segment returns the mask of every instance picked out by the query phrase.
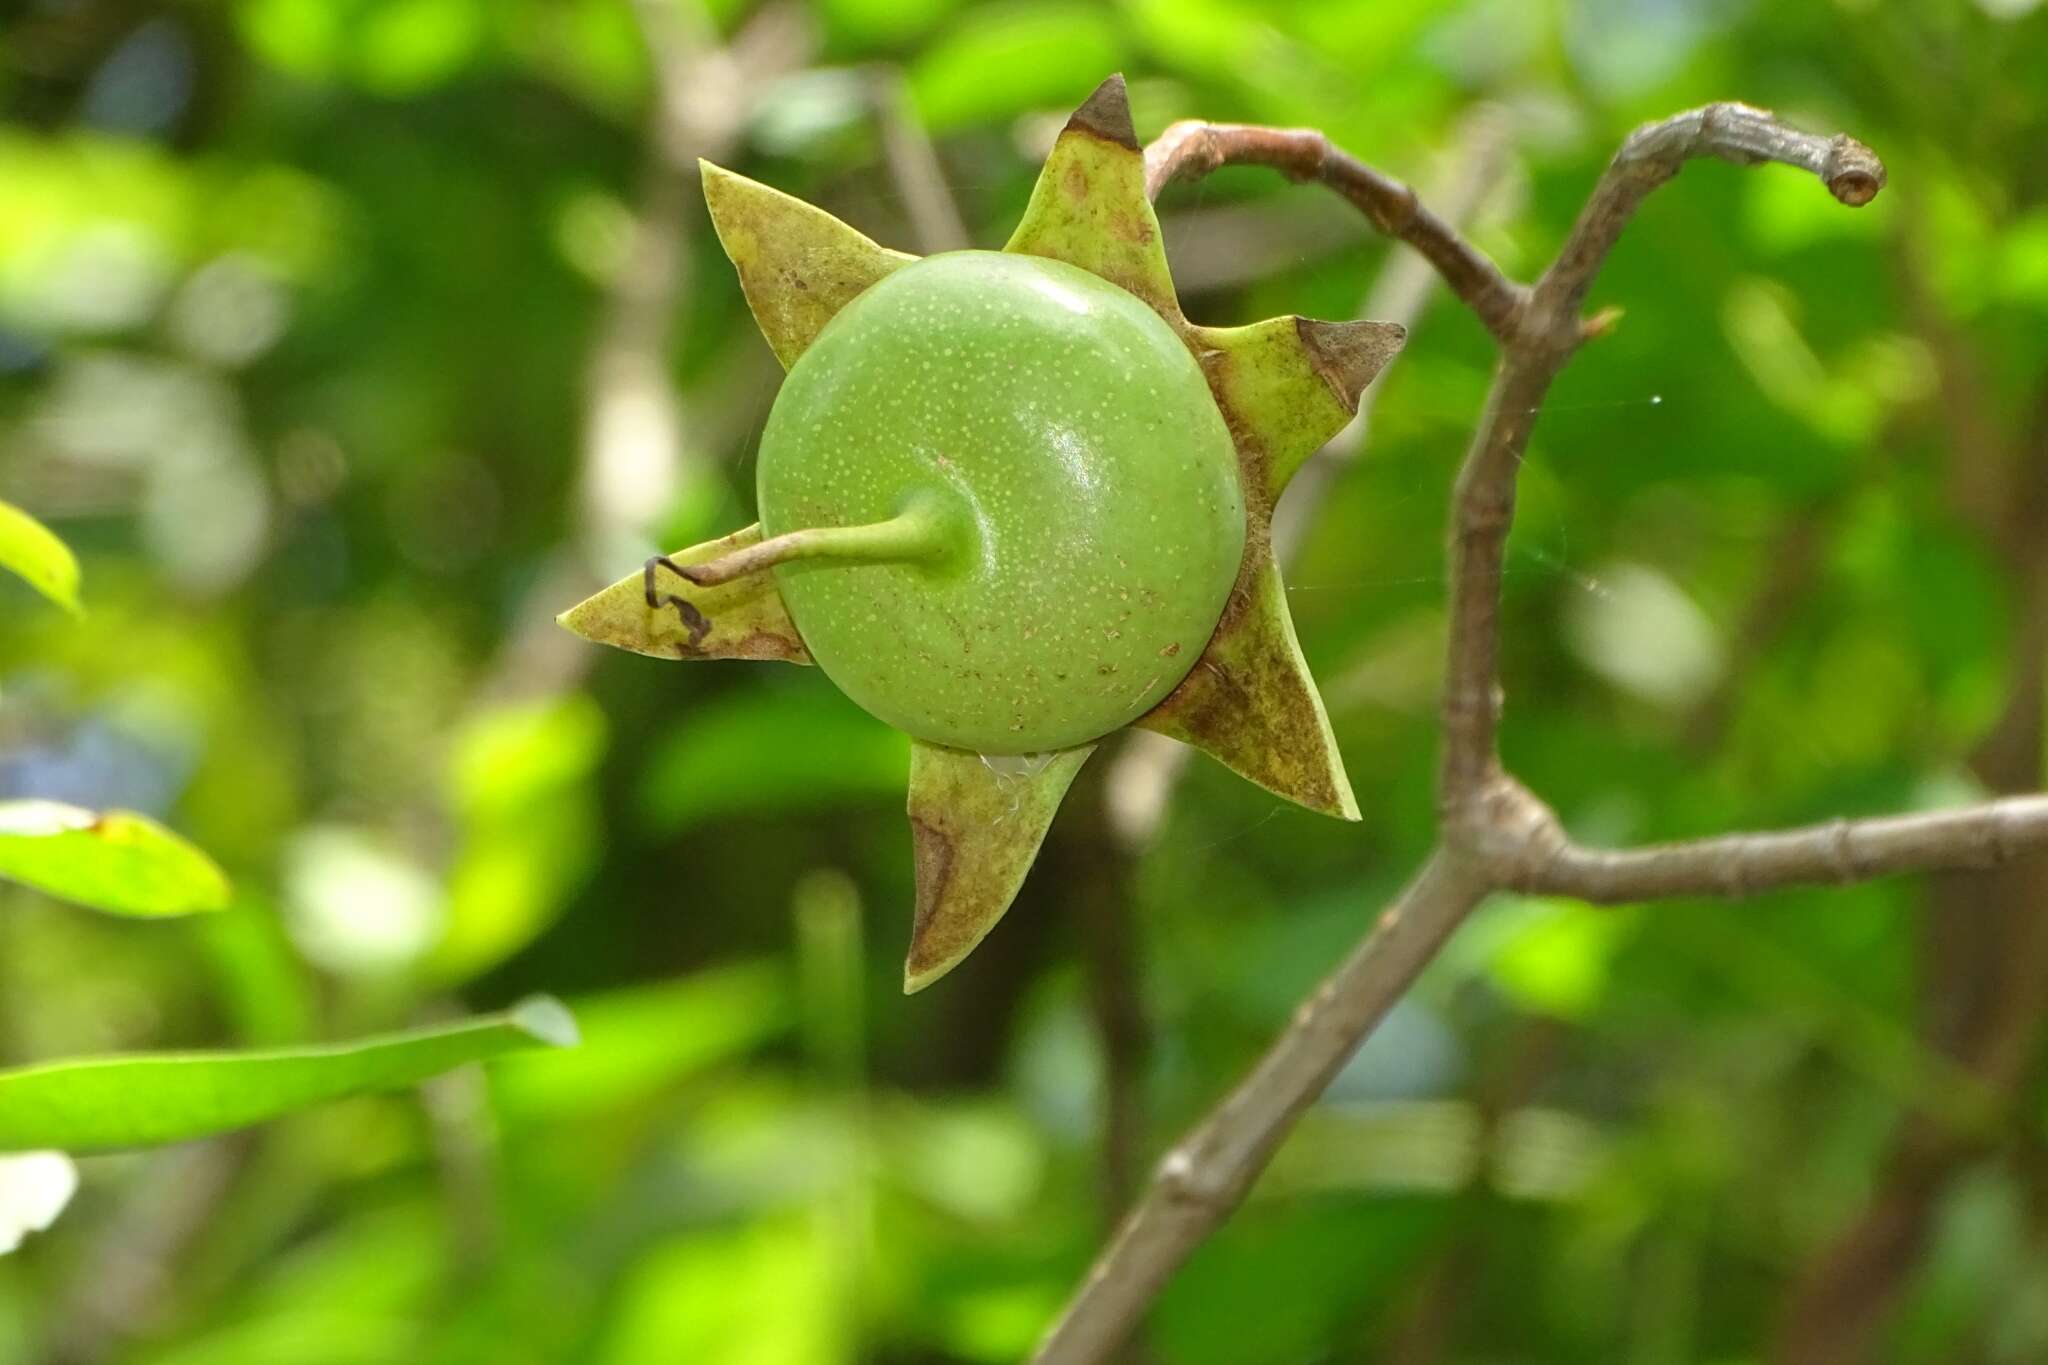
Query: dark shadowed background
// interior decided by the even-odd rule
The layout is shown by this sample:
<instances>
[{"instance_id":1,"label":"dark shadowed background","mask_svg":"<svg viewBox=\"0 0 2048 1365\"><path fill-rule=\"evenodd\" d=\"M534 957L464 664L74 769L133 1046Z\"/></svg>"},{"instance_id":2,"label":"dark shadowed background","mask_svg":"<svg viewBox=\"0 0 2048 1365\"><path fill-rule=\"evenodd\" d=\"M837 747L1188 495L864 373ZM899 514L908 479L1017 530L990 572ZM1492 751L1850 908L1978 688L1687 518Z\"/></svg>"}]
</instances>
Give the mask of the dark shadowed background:
<instances>
[{"instance_id":1,"label":"dark shadowed background","mask_svg":"<svg viewBox=\"0 0 2048 1365\"><path fill-rule=\"evenodd\" d=\"M1111 70L1126 71L1141 137L1186 116L1304 125L1450 201L1511 274L1541 268L1625 131L1694 103L1739 98L1879 149L1892 187L1850 214L1799 173L1695 164L1638 217L1591 300L1627 314L1563 379L1534 437L1508 571L1506 756L1589 841L1628 841L1912 807L2042 784L2048 528L2048 19L2030 1L1342 0L832 0L751 7L726 0L16 0L0 28L0 493L62 532L85 561L83 621L0 582L0 791L150 812L212 851L237 882L232 911L159 925L75 915L15 889L0 894L0 1065L74 1053L344 1038L555 991L578 1009L587 1042L200 1145L89 1161L70 1210L0 1263L0 1361L239 1365L1005 1363L1028 1352L1153 1157L1239 1074L1429 845L1446 493L1493 361L1489 337L1436 294L1381 389L1364 449L1309 513L1290 601L1366 816L1354 827L1295 810L1199 758L1148 820L1141 767L1098 761L1081 779L1015 909L967 965L914 999L897 991L911 895L905 743L805 669L664 663L585 646L551 619L604 580L751 519L752 449L779 375L704 218L698 154L816 202L903 250L1001 244L1065 113ZM1482 910L1310 1115L1241 1212L1167 1291L1142 1358L1155 1364L1781 1361L1838 1331L1886 1362L2025 1364L2048 1359L2048 951L2042 874L2025 870L1634 910L1501 897ZM1186 308L1200 322L1351 315L1408 269L1334 196L1235 168L1160 201ZM1986 1088L2017 1102L1994 1133L1945 1126Z\"/></svg>"}]
</instances>

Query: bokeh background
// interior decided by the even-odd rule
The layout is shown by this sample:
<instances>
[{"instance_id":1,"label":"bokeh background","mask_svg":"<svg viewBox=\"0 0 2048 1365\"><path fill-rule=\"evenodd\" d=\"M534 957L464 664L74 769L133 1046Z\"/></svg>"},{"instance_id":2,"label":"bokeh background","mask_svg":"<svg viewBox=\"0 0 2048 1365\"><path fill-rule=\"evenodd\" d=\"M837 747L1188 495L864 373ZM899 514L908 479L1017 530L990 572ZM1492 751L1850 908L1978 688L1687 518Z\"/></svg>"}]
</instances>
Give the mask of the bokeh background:
<instances>
[{"instance_id":1,"label":"bokeh background","mask_svg":"<svg viewBox=\"0 0 2048 1365\"><path fill-rule=\"evenodd\" d=\"M0 791L152 812L212 851L237 881L232 911L159 925L77 915L16 891L0 902L0 1059L349 1037L553 990L577 1007L587 1042L186 1148L88 1161L74 1206L0 1265L0 1361L179 1365L1000 1363L1028 1352L1148 1163L1239 1074L1415 863L1430 837L1445 494L1492 360L1485 333L1438 295L1384 385L1360 457L1325 487L1292 574L1292 605L1367 816L1351 828L1285 807L1205 760L1189 766L1156 821L1131 817L1114 755L1083 776L1015 910L963 969L914 999L897 992L911 894L904 746L807 669L663 663L583 646L552 615L644 558L750 521L752 446L778 377L705 221L692 161L707 154L909 250L1001 243L1064 113L1112 69L1128 72L1141 136L1188 115L1316 126L1373 163L1465 201L1474 236L1515 274L1539 270L1628 128L1708 99L1741 98L1881 150L1892 188L1852 213L1799 173L1696 163L1645 208L1594 293L1627 315L1562 381L1533 442L1508 580L1508 757L1588 840L1624 841L1933 805L1975 791L2040 787L2048 604L2048 19L2028 0L1473 0L813 0L15 0L0 29L0 494L51 522L86 563L82 623L0 583ZM1244 1209L1170 1287L1138 1359L1169 1365L1317 1362L2038 1362L2048 1358L2048 918L2042 869L1633 910L1503 898L1487 905L1310 1114ZM1352 314L1405 268L1333 197L1242 169L1167 193L1160 208L1188 310L1205 322Z\"/></svg>"}]
</instances>

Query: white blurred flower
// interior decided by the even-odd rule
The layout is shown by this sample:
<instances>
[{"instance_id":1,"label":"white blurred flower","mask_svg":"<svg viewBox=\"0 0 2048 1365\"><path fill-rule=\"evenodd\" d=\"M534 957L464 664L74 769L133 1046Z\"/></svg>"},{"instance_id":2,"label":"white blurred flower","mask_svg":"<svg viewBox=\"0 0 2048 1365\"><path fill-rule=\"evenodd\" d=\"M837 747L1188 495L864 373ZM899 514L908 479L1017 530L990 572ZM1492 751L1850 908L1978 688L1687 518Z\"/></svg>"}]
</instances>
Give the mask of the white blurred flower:
<instances>
[{"instance_id":1,"label":"white blurred flower","mask_svg":"<svg viewBox=\"0 0 2048 1365\"><path fill-rule=\"evenodd\" d=\"M57 1152L33 1152L0 1156L0 1255L14 1251L27 1234L47 1229L63 1211L76 1191L78 1180L76 1168L68 1156Z\"/></svg>"},{"instance_id":2,"label":"white blurred flower","mask_svg":"<svg viewBox=\"0 0 2048 1365\"><path fill-rule=\"evenodd\" d=\"M230 368L245 365L265 353L283 334L290 318L290 300L282 284L257 257L237 252L217 257L193 273L173 297L166 319L171 336L191 355L214 364Z\"/></svg>"},{"instance_id":3,"label":"white blurred flower","mask_svg":"<svg viewBox=\"0 0 2048 1365\"><path fill-rule=\"evenodd\" d=\"M308 959L328 971L374 975L400 970L411 964L439 939L445 928L446 909L440 886L427 870L386 846L366 831L340 825L303 830L288 847L284 877L288 932Z\"/></svg>"},{"instance_id":4,"label":"white blurred flower","mask_svg":"<svg viewBox=\"0 0 2048 1365\"><path fill-rule=\"evenodd\" d=\"M1713 622L1681 587L1659 571L1641 563L1618 563L1605 566L1593 576L1596 589L1573 598L1566 620L1568 645L1584 664L1616 686L1647 701L1678 710L1698 702L1717 682L1724 664L1721 639Z\"/></svg>"}]
</instances>

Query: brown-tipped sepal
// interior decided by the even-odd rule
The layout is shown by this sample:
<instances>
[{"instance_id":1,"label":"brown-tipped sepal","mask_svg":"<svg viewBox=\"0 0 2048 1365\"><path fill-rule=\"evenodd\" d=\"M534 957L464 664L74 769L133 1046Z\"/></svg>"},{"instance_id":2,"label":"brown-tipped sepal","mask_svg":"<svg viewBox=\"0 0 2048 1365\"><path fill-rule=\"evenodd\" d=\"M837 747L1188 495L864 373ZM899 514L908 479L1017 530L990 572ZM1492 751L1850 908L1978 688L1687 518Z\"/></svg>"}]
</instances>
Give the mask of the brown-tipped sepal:
<instances>
[{"instance_id":1,"label":"brown-tipped sepal","mask_svg":"<svg viewBox=\"0 0 2048 1365\"><path fill-rule=\"evenodd\" d=\"M1193 328L1209 383L1237 441L1246 476L1246 492L1269 507L1308 458L1352 419L1364 389L1402 347L1407 332L1398 324L1372 321L1328 322L1281 316L1240 328Z\"/></svg>"},{"instance_id":2,"label":"brown-tipped sepal","mask_svg":"<svg viewBox=\"0 0 2048 1365\"><path fill-rule=\"evenodd\" d=\"M1321 699L1300 652L1279 572L1269 553L1236 589L1222 623L1195 667L1172 694L1136 723L1200 748L1255 784L1305 807L1346 820L1361 818Z\"/></svg>"},{"instance_id":3,"label":"brown-tipped sepal","mask_svg":"<svg viewBox=\"0 0 2048 1365\"><path fill-rule=\"evenodd\" d=\"M1074 777L1095 747L1093 743L1049 754L1021 756L984 756L919 741L913 743L908 810L914 841L916 905L904 979L906 994L923 989L967 956L1009 908Z\"/></svg>"},{"instance_id":4,"label":"brown-tipped sepal","mask_svg":"<svg viewBox=\"0 0 2048 1365\"><path fill-rule=\"evenodd\" d=\"M647 604L648 577L644 571L625 577L557 617L562 626L594 642L660 658L777 660L805 664L812 661L767 569L714 587L698 587L659 565L652 576L657 606ZM667 557L680 565L703 563L759 543L762 537L757 524Z\"/></svg>"},{"instance_id":5,"label":"brown-tipped sepal","mask_svg":"<svg viewBox=\"0 0 2048 1365\"><path fill-rule=\"evenodd\" d=\"M1143 159L1132 124L1124 79L1117 74L1104 81L1068 120L1042 170L1023 218L1004 250L1061 260L1090 271L1137 295L1170 320L1179 320L1180 314L1157 220L1145 191Z\"/></svg>"},{"instance_id":6,"label":"brown-tipped sepal","mask_svg":"<svg viewBox=\"0 0 2048 1365\"><path fill-rule=\"evenodd\" d=\"M825 326L846 304L878 280L918 258L880 246L824 210L712 164L701 162L705 198L719 239L738 272L748 304L776 356L787 369Z\"/></svg>"},{"instance_id":7,"label":"brown-tipped sepal","mask_svg":"<svg viewBox=\"0 0 2048 1365\"><path fill-rule=\"evenodd\" d=\"M1122 73L1113 73L1102 81L1069 118L1065 131L1079 131L1133 152L1141 152L1129 103L1127 83Z\"/></svg>"}]
</instances>

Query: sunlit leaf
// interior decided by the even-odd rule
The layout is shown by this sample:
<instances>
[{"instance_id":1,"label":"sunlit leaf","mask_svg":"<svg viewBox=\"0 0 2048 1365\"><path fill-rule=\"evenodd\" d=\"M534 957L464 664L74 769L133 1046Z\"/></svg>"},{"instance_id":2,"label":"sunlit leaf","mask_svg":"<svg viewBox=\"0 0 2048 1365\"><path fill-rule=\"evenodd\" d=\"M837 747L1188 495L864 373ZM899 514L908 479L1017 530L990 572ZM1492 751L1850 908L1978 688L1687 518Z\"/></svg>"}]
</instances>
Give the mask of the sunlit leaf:
<instances>
[{"instance_id":1,"label":"sunlit leaf","mask_svg":"<svg viewBox=\"0 0 2048 1365\"><path fill-rule=\"evenodd\" d=\"M242 0L235 13L241 38L258 56L282 69L304 78L326 75L335 67L348 17L343 7L320 0Z\"/></svg>"},{"instance_id":2,"label":"sunlit leaf","mask_svg":"<svg viewBox=\"0 0 2048 1365\"><path fill-rule=\"evenodd\" d=\"M1470 932L1451 954L1452 961L1483 972L1501 994L1531 1012L1569 1020L1584 1020L1597 1010L1605 997L1615 957L1634 937L1640 920L1629 908L1600 908L1566 898L1502 896L1492 899L1470 924Z\"/></svg>"},{"instance_id":3,"label":"sunlit leaf","mask_svg":"<svg viewBox=\"0 0 2048 1365\"><path fill-rule=\"evenodd\" d=\"M958 7L959 0L817 0L817 8L831 30L859 46L884 48L911 40L928 30L948 13Z\"/></svg>"},{"instance_id":4,"label":"sunlit leaf","mask_svg":"<svg viewBox=\"0 0 2048 1365\"><path fill-rule=\"evenodd\" d=\"M583 1042L574 1055L534 1054L507 1060L493 1075L493 1087L507 1113L520 1116L573 1116L613 1112L686 1077L737 1057L789 1028L794 1016L791 988L783 970L767 962L740 962L672 981L577 999L574 1006Z\"/></svg>"},{"instance_id":5,"label":"sunlit leaf","mask_svg":"<svg viewBox=\"0 0 2048 1365\"><path fill-rule=\"evenodd\" d=\"M435 86L459 71L477 51L485 34L487 19L478 0L382 0L356 29L356 76L365 87L384 95L407 95Z\"/></svg>"},{"instance_id":6,"label":"sunlit leaf","mask_svg":"<svg viewBox=\"0 0 2048 1365\"><path fill-rule=\"evenodd\" d=\"M936 39L919 57L909 73L917 110L934 130L972 122L1001 120L1037 108L1070 107L1119 65L1122 42L1110 10L1089 5L1054 3L981 10Z\"/></svg>"},{"instance_id":7,"label":"sunlit leaf","mask_svg":"<svg viewBox=\"0 0 2048 1365\"><path fill-rule=\"evenodd\" d=\"M68 546L38 520L13 505L0 500L0 567L17 574L49 599L75 613L79 612L78 590L80 573L78 564Z\"/></svg>"},{"instance_id":8,"label":"sunlit leaf","mask_svg":"<svg viewBox=\"0 0 2048 1365\"><path fill-rule=\"evenodd\" d=\"M853 1359L849 1306L835 1263L846 1251L832 1241L822 1220L785 1217L683 1235L657 1245L627 1271L605 1348L594 1357L608 1365L632 1365L651 1360L744 1362L748 1365L815 1365Z\"/></svg>"},{"instance_id":9,"label":"sunlit leaf","mask_svg":"<svg viewBox=\"0 0 2048 1365\"><path fill-rule=\"evenodd\" d=\"M513 955L546 929L587 876L598 849L601 823L590 778L607 742L603 712L585 695L494 708L477 715L456 737L450 764L450 798L462 827L462 846L449 873L445 930L430 959L434 972L445 980L466 980Z\"/></svg>"},{"instance_id":10,"label":"sunlit leaf","mask_svg":"<svg viewBox=\"0 0 2048 1365\"><path fill-rule=\"evenodd\" d=\"M585 695L495 708L477 715L455 737L450 762L451 798L467 820L501 819L517 808L588 777L605 750L606 732L604 713Z\"/></svg>"},{"instance_id":11,"label":"sunlit leaf","mask_svg":"<svg viewBox=\"0 0 2048 1365\"><path fill-rule=\"evenodd\" d=\"M230 895L226 877L204 853L149 818L126 811L94 812L57 802L32 800L0 803L0 876L74 903L110 913L142 917L174 916L224 908Z\"/></svg>"},{"instance_id":12,"label":"sunlit leaf","mask_svg":"<svg viewBox=\"0 0 2048 1365\"><path fill-rule=\"evenodd\" d=\"M503 1013L345 1044L244 1052L142 1054L58 1061L0 1073L0 1151L54 1149L77 1153L116 1150L182 1141L241 1128L353 1094L406 1087L463 1064L529 1048L574 1046L578 1036L574 1019L562 1005L547 997L531 997Z\"/></svg>"}]
</instances>

